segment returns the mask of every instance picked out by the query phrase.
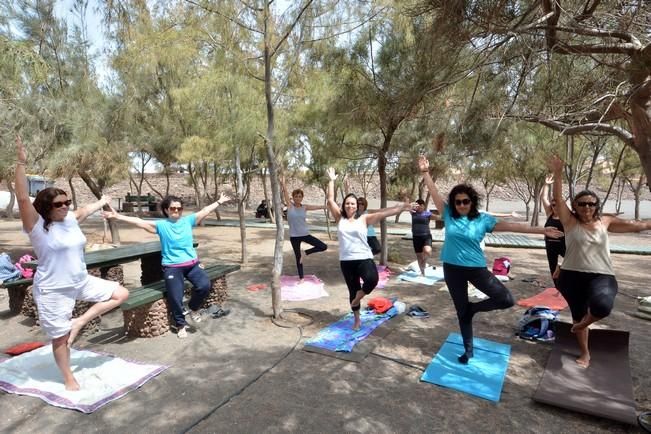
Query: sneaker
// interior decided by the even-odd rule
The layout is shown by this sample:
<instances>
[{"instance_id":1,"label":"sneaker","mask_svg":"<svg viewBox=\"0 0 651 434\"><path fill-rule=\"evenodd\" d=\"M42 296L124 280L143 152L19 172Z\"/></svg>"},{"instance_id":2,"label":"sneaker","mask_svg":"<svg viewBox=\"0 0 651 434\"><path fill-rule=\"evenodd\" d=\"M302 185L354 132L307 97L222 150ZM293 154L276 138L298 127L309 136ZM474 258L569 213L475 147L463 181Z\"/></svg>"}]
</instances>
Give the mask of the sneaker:
<instances>
[{"instance_id":1,"label":"sneaker","mask_svg":"<svg viewBox=\"0 0 651 434\"><path fill-rule=\"evenodd\" d=\"M212 313L212 318L216 319L219 318L226 316L230 313L230 309L225 309L219 308L218 310Z\"/></svg>"},{"instance_id":2,"label":"sneaker","mask_svg":"<svg viewBox=\"0 0 651 434\"><path fill-rule=\"evenodd\" d=\"M187 338L188 334L187 333L187 327L185 326L181 327L180 327L177 332L177 336L179 339L183 339Z\"/></svg>"},{"instance_id":3,"label":"sneaker","mask_svg":"<svg viewBox=\"0 0 651 434\"><path fill-rule=\"evenodd\" d=\"M201 315L199 311L191 311L190 314L190 318L191 318L193 322L198 323L202 321L202 319Z\"/></svg>"}]
</instances>

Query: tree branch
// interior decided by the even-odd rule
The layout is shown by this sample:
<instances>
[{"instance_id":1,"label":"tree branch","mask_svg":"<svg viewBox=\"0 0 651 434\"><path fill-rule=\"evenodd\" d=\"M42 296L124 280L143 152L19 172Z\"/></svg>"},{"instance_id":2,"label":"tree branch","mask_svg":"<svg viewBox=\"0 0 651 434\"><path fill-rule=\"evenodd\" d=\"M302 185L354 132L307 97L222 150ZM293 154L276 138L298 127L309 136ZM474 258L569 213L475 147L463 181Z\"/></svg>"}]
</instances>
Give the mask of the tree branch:
<instances>
[{"instance_id":1,"label":"tree branch","mask_svg":"<svg viewBox=\"0 0 651 434\"><path fill-rule=\"evenodd\" d=\"M572 125L561 121L550 119L542 119L531 116L525 116L520 119L530 122L538 123L559 132L563 135L573 135L592 132L596 133L600 132L615 136L619 138L628 145L634 148L633 135L625 129L617 126L604 123L589 123L576 125Z\"/></svg>"},{"instance_id":2,"label":"tree branch","mask_svg":"<svg viewBox=\"0 0 651 434\"><path fill-rule=\"evenodd\" d=\"M288 26L284 34L272 50L269 56L270 58L274 56L277 51L284 42L289 36L300 19L304 13L309 7L312 4L313 0L308 0L303 7L302 7L292 23Z\"/></svg>"}]
</instances>

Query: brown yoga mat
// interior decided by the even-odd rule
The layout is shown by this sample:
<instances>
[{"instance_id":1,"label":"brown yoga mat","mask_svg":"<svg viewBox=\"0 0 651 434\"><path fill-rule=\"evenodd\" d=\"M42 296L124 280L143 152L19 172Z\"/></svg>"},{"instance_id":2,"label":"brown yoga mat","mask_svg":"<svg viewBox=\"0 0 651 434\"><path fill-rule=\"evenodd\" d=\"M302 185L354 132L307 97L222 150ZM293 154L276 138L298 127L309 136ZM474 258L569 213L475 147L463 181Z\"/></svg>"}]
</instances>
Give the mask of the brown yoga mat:
<instances>
[{"instance_id":1,"label":"brown yoga mat","mask_svg":"<svg viewBox=\"0 0 651 434\"><path fill-rule=\"evenodd\" d=\"M606 418L629 424L637 424L628 350L629 332L616 330L591 329L589 333L589 346L591 354L590 366L586 369L582 368L575 362L580 353L576 338L571 332L571 324L559 322L556 326L556 339L538 388L533 397L535 401L579 412Z\"/></svg>"}]
</instances>

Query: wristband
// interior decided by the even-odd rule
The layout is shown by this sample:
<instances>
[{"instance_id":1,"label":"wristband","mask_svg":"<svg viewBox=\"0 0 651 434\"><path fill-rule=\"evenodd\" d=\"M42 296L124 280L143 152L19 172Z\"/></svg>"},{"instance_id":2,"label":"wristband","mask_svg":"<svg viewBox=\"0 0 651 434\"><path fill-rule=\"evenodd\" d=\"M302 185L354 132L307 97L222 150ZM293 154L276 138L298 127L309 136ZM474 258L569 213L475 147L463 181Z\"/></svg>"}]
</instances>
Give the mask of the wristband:
<instances>
[{"instance_id":1,"label":"wristband","mask_svg":"<svg viewBox=\"0 0 651 434\"><path fill-rule=\"evenodd\" d=\"M25 166L26 164L26 162L24 161L16 161L16 165L21 165Z\"/></svg>"}]
</instances>

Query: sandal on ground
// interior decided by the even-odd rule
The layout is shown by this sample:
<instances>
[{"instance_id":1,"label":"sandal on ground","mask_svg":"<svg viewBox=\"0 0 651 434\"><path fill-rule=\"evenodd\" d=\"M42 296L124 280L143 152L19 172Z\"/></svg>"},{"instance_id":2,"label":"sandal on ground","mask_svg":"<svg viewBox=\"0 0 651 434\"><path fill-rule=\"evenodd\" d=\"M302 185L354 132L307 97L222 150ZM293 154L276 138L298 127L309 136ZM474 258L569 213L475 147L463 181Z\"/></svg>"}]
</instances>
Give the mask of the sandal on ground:
<instances>
[{"instance_id":1,"label":"sandal on ground","mask_svg":"<svg viewBox=\"0 0 651 434\"><path fill-rule=\"evenodd\" d=\"M212 318L215 319L220 318L226 316L230 313L230 309L225 309L219 308L219 309L212 313Z\"/></svg>"}]
</instances>

